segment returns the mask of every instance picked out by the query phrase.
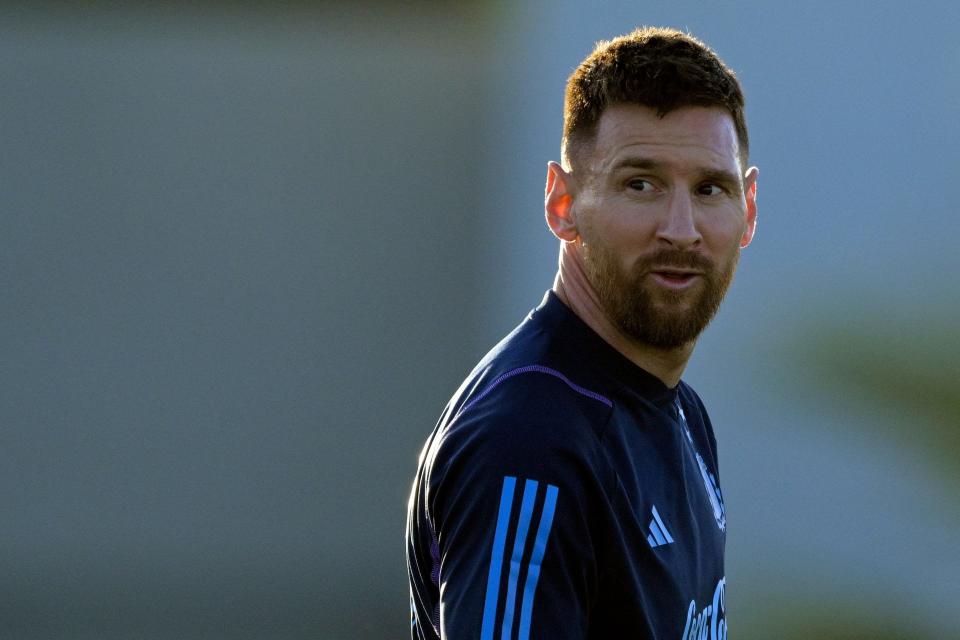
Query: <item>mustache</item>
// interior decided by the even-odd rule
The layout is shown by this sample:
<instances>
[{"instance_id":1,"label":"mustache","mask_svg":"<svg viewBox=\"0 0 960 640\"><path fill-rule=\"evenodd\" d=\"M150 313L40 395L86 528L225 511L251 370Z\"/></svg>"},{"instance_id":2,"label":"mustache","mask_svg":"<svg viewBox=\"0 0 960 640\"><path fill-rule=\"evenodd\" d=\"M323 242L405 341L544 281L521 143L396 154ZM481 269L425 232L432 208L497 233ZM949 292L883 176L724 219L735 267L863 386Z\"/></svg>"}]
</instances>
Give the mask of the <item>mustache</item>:
<instances>
[{"instance_id":1,"label":"mustache","mask_svg":"<svg viewBox=\"0 0 960 640\"><path fill-rule=\"evenodd\" d=\"M695 252L664 248L660 249L638 259L634 267L636 273L645 273L656 268L671 267L701 271L708 273L713 271L714 267L713 261L700 254Z\"/></svg>"}]
</instances>

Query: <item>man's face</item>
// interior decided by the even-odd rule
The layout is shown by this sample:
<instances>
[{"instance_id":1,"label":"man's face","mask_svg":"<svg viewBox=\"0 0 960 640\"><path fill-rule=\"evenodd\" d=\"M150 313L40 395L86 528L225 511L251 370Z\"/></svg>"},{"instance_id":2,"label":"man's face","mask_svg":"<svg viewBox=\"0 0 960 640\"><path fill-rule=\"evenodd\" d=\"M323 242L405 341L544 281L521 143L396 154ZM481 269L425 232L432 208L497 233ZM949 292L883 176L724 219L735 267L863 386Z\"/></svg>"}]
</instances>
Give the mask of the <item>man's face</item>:
<instances>
[{"instance_id":1,"label":"man's face","mask_svg":"<svg viewBox=\"0 0 960 640\"><path fill-rule=\"evenodd\" d=\"M647 107L620 104L606 108L598 123L593 148L586 144L574 175L578 186L572 205L580 240L579 248L587 275L609 319L629 338L661 349L673 349L694 341L716 312L733 276L740 250L751 240L755 222L755 168L743 175L738 159L738 144L732 117L720 108L684 107L659 118Z\"/></svg>"}]
</instances>

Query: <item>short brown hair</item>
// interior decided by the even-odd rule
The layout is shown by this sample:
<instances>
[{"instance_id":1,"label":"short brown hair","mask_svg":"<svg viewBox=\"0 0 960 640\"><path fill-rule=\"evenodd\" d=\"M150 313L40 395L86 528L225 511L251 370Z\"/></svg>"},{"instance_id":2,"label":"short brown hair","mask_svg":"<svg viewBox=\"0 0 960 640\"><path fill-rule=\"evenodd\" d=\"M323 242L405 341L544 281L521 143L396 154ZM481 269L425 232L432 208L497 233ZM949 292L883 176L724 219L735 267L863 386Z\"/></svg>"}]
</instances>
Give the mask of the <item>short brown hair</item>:
<instances>
[{"instance_id":1,"label":"short brown hair","mask_svg":"<svg viewBox=\"0 0 960 640\"><path fill-rule=\"evenodd\" d=\"M638 104L655 110L659 118L676 109L689 106L720 107L731 113L737 134L741 167L746 168L749 148L748 136L744 113L744 96L736 76L707 45L690 35L671 28L644 27L609 41L599 41L594 50L569 77L566 85L562 150L564 160L569 167L573 149L592 139L599 119L607 106L619 103Z\"/></svg>"}]
</instances>

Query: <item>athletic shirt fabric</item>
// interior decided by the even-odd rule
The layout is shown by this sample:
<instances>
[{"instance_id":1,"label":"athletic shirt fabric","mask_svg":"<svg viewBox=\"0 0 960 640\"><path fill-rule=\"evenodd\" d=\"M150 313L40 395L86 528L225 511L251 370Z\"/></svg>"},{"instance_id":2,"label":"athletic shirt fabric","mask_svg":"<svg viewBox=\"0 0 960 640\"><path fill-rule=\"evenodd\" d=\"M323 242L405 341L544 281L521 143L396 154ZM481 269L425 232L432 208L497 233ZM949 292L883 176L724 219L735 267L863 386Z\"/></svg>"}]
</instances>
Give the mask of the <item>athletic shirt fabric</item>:
<instances>
[{"instance_id":1,"label":"athletic shirt fabric","mask_svg":"<svg viewBox=\"0 0 960 640\"><path fill-rule=\"evenodd\" d=\"M477 365L450 401L422 452L408 507L407 558L411 592L411 637L416 640L493 640L634 638L638 639L717 639L726 637L724 555L726 524L712 427L700 399L685 382L672 389L621 355L580 320L552 291L539 306Z\"/></svg>"}]
</instances>

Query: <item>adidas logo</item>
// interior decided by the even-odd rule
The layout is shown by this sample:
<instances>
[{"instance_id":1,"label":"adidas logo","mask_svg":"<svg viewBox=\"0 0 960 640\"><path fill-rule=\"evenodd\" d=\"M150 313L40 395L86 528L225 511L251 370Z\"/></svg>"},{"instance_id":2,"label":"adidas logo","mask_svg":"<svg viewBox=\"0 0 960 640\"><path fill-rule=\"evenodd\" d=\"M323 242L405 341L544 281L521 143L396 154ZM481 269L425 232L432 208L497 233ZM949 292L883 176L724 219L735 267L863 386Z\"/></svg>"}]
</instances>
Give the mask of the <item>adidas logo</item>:
<instances>
[{"instance_id":1,"label":"adidas logo","mask_svg":"<svg viewBox=\"0 0 960 640\"><path fill-rule=\"evenodd\" d=\"M646 538L652 549L653 548L675 542L664 524L655 506L652 506L652 512L653 518L648 525L650 532Z\"/></svg>"}]
</instances>

